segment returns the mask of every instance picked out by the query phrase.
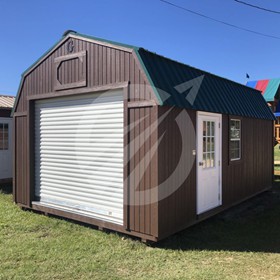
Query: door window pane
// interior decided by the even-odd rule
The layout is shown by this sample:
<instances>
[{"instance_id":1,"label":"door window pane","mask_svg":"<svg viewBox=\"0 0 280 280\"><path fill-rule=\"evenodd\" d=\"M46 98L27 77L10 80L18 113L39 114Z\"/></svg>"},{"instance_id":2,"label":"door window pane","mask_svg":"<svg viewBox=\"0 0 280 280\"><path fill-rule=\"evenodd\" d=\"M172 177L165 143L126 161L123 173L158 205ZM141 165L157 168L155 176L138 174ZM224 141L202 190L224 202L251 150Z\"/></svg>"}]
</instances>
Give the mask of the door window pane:
<instances>
[{"instance_id":1,"label":"door window pane","mask_svg":"<svg viewBox=\"0 0 280 280\"><path fill-rule=\"evenodd\" d=\"M211 168L215 167L215 122L211 121L203 121L203 168Z\"/></svg>"}]
</instances>

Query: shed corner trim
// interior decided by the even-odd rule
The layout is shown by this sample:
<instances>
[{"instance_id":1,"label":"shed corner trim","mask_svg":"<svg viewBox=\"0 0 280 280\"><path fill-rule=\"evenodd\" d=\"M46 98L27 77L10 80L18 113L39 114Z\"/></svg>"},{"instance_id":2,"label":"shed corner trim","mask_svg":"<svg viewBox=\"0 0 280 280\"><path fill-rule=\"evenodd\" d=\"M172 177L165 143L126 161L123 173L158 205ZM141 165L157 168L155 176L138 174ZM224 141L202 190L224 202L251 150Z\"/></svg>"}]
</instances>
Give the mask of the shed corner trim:
<instances>
[{"instance_id":1,"label":"shed corner trim","mask_svg":"<svg viewBox=\"0 0 280 280\"><path fill-rule=\"evenodd\" d=\"M140 63L140 65L142 68L148 80L155 95L157 99L159 105L162 106L163 104L163 102L158 92L157 88L156 88L152 79L142 59L140 54L139 53L139 48L134 48L134 52L137 58Z\"/></svg>"}]
</instances>

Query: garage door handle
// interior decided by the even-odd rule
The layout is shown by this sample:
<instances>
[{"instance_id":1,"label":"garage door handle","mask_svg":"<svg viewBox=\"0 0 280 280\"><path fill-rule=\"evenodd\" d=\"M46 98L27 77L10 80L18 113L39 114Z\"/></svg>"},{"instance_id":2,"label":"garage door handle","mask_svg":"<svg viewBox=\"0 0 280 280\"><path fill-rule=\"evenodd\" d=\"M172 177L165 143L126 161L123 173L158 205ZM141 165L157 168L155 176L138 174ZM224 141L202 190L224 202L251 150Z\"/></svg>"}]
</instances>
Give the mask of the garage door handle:
<instances>
[{"instance_id":1,"label":"garage door handle","mask_svg":"<svg viewBox=\"0 0 280 280\"><path fill-rule=\"evenodd\" d=\"M199 166L203 166L203 162L199 162Z\"/></svg>"}]
</instances>

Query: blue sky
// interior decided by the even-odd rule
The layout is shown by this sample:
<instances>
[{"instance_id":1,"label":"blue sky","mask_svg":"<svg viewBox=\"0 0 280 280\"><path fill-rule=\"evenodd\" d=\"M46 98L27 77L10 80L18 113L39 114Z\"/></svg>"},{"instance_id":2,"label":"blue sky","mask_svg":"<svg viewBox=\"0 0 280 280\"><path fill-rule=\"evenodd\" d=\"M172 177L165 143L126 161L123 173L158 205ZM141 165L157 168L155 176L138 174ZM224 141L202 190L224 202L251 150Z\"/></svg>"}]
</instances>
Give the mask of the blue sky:
<instances>
[{"instance_id":1,"label":"blue sky","mask_svg":"<svg viewBox=\"0 0 280 280\"><path fill-rule=\"evenodd\" d=\"M65 30L72 29L84 34L143 47L151 51L244 84L247 72L252 80L280 77L280 57L279 53L280 37L280 14L269 13L240 4L233 0L170 0L170 2L217 19L252 30L278 37L279 39L267 38L232 28L186 12L157 0L66 0L0 0L0 20L1 32L0 51L1 57L0 80L0 94L16 95L22 73L27 68L60 39ZM267 1L253 0L243 0L249 3L271 9L280 11L280 1L274 0Z\"/></svg>"}]
</instances>

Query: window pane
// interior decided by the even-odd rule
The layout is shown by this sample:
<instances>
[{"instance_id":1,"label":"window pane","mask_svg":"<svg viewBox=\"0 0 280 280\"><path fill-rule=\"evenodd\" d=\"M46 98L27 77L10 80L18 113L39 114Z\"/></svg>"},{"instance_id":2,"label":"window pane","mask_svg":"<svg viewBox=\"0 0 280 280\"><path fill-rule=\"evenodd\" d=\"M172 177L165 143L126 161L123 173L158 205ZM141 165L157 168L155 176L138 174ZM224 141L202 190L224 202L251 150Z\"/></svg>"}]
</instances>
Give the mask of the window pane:
<instances>
[{"instance_id":1,"label":"window pane","mask_svg":"<svg viewBox=\"0 0 280 280\"><path fill-rule=\"evenodd\" d=\"M239 139L240 137L240 130L238 129L239 130L235 130L235 137Z\"/></svg>"},{"instance_id":2,"label":"window pane","mask_svg":"<svg viewBox=\"0 0 280 280\"><path fill-rule=\"evenodd\" d=\"M207 166L208 168L211 167L211 154L209 153L207 153Z\"/></svg>"},{"instance_id":3,"label":"window pane","mask_svg":"<svg viewBox=\"0 0 280 280\"><path fill-rule=\"evenodd\" d=\"M4 133L3 148L4 150L8 150L9 146L9 129L8 124L4 124L3 135Z\"/></svg>"},{"instance_id":4,"label":"window pane","mask_svg":"<svg viewBox=\"0 0 280 280\"><path fill-rule=\"evenodd\" d=\"M211 125L212 136L215 136L215 122L212 122Z\"/></svg>"},{"instance_id":5,"label":"window pane","mask_svg":"<svg viewBox=\"0 0 280 280\"><path fill-rule=\"evenodd\" d=\"M234 150L232 151L233 155L233 159L238 159L239 157L239 150Z\"/></svg>"},{"instance_id":6,"label":"window pane","mask_svg":"<svg viewBox=\"0 0 280 280\"><path fill-rule=\"evenodd\" d=\"M214 152L215 150L215 138L213 137L211 137L211 152Z\"/></svg>"},{"instance_id":7,"label":"window pane","mask_svg":"<svg viewBox=\"0 0 280 280\"><path fill-rule=\"evenodd\" d=\"M3 150L4 144L4 139L3 128L4 126L1 122L0 124L0 150Z\"/></svg>"},{"instance_id":8,"label":"window pane","mask_svg":"<svg viewBox=\"0 0 280 280\"><path fill-rule=\"evenodd\" d=\"M240 157L240 142L239 140L237 141L230 141L230 158L233 159L239 159Z\"/></svg>"},{"instance_id":9,"label":"window pane","mask_svg":"<svg viewBox=\"0 0 280 280\"><path fill-rule=\"evenodd\" d=\"M203 168L206 168L206 154L203 154Z\"/></svg>"},{"instance_id":10,"label":"window pane","mask_svg":"<svg viewBox=\"0 0 280 280\"><path fill-rule=\"evenodd\" d=\"M235 128L239 130L240 128L240 121L235 121Z\"/></svg>"},{"instance_id":11,"label":"window pane","mask_svg":"<svg viewBox=\"0 0 280 280\"><path fill-rule=\"evenodd\" d=\"M230 127L230 137L231 139L234 138L234 131L235 133L234 127Z\"/></svg>"},{"instance_id":12,"label":"window pane","mask_svg":"<svg viewBox=\"0 0 280 280\"><path fill-rule=\"evenodd\" d=\"M207 122L203 121L203 136L206 136L206 123Z\"/></svg>"},{"instance_id":13,"label":"window pane","mask_svg":"<svg viewBox=\"0 0 280 280\"><path fill-rule=\"evenodd\" d=\"M210 152L211 150L211 139L209 136L207 139L207 152Z\"/></svg>"},{"instance_id":14,"label":"window pane","mask_svg":"<svg viewBox=\"0 0 280 280\"><path fill-rule=\"evenodd\" d=\"M241 157L241 121L239 120L230 120L230 136L229 151L230 159L233 160L240 159Z\"/></svg>"},{"instance_id":15,"label":"window pane","mask_svg":"<svg viewBox=\"0 0 280 280\"><path fill-rule=\"evenodd\" d=\"M212 167L215 167L215 153L216 152L212 153Z\"/></svg>"},{"instance_id":16,"label":"window pane","mask_svg":"<svg viewBox=\"0 0 280 280\"><path fill-rule=\"evenodd\" d=\"M212 136L212 122L209 122L209 131L208 136Z\"/></svg>"}]
</instances>

